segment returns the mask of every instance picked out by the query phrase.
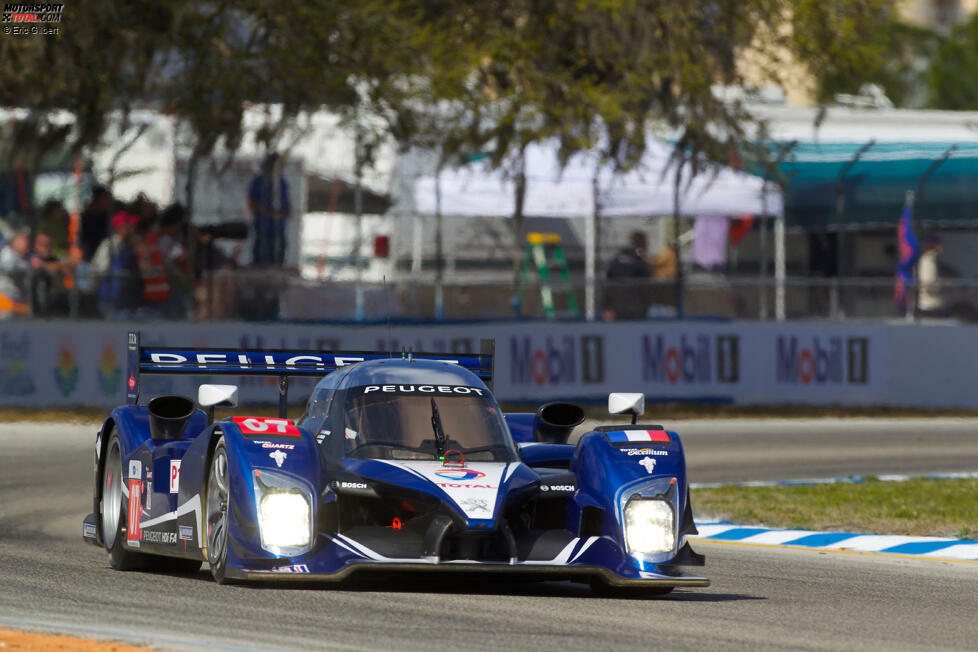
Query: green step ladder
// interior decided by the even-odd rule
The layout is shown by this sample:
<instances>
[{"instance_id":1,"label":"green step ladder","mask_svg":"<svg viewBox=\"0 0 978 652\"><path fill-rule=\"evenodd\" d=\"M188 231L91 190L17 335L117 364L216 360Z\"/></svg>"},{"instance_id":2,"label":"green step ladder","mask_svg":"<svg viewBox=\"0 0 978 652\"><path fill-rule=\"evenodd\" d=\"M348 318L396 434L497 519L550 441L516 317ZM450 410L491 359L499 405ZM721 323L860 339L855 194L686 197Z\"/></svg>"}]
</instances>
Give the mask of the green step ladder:
<instances>
[{"instance_id":1,"label":"green step ladder","mask_svg":"<svg viewBox=\"0 0 978 652\"><path fill-rule=\"evenodd\" d=\"M526 251L519 279L517 306L522 305L522 297L527 278L532 273L531 269L535 268L539 279L542 309L547 319L555 319L557 315L555 294L565 294L566 315L570 317L579 317L579 312L576 297L570 279L570 274L566 258L562 250L560 236L556 234L531 232L526 235L527 242ZM554 271L559 272L559 285L555 289L551 275Z\"/></svg>"}]
</instances>

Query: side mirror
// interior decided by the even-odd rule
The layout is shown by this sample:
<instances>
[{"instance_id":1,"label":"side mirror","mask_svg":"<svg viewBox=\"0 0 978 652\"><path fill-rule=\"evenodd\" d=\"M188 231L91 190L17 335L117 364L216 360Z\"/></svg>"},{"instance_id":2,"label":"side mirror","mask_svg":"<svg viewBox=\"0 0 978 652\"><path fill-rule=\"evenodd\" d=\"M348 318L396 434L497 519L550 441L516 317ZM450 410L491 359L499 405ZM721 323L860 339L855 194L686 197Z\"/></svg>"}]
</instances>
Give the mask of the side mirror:
<instances>
[{"instance_id":1,"label":"side mirror","mask_svg":"<svg viewBox=\"0 0 978 652\"><path fill-rule=\"evenodd\" d=\"M638 416L644 413L645 408L644 404L645 398L643 393L610 393L608 399L608 410L610 414L630 414L632 417L632 424L635 424Z\"/></svg>"},{"instance_id":2,"label":"side mirror","mask_svg":"<svg viewBox=\"0 0 978 652\"><path fill-rule=\"evenodd\" d=\"M213 423L214 419L214 411L215 407L237 407L238 403L238 387L235 385L204 384L199 386L198 393L198 405L206 409L208 424Z\"/></svg>"},{"instance_id":3,"label":"side mirror","mask_svg":"<svg viewBox=\"0 0 978 652\"><path fill-rule=\"evenodd\" d=\"M198 394L198 405L205 408L218 407L237 407L238 403L238 387L235 385L204 384L199 387Z\"/></svg>"}]
</instances>

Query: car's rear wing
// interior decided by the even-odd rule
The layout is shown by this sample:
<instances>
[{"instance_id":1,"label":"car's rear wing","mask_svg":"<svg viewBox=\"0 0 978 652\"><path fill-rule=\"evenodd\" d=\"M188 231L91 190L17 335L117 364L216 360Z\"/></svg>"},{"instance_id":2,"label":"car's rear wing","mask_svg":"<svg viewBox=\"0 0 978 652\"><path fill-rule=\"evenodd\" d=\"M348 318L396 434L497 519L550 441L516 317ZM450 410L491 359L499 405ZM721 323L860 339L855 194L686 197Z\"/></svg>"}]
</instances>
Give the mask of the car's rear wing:
<instances>
[{"instance_id":1,"label":"car's rear wing","mask_svg":"<svg viewBox=\"0 0 978 652\"><path fill-rule=\"evenodd\" d=\"M494 339L480 339L480 351L477 355L467 354L350 351L346 352L328 352L308 350L267 349L259 350L241 350L214 348L143 347L140 342L140 332L131 330L128 334L127 357L127 403L134 406L139 400L141 374L175 374L257 376L275 376L279 378L279 411L284 418L288 391L288 378L292 376L324 376L344 366L367 360L410 357L418 359L437 360L460 365L473 372L491 388L494 374Z\"/></svg>"}]
</instances>

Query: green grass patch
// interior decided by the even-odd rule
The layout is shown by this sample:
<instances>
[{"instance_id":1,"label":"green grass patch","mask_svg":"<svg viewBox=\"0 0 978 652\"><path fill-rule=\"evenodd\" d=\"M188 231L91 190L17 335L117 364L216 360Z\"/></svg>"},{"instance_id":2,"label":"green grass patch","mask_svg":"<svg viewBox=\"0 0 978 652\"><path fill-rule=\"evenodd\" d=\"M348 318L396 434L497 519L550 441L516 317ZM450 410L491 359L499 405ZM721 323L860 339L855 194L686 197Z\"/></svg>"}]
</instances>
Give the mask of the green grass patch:
<instances>
[{"instance_id":1,"label":"green grass patch","mask_svg":"<svg viewBox=\"0 0 978 652\"><path fill-rule=\"evenodd\" d=\"M774 527L884 534L978 538L978 479L913 479L901 482L884 482L872 479L862 483L839 483L786 487L725 487L697 489L692 491L692 503L698 518L720 519L739 524Z\"/></svg>"}]
</instances>

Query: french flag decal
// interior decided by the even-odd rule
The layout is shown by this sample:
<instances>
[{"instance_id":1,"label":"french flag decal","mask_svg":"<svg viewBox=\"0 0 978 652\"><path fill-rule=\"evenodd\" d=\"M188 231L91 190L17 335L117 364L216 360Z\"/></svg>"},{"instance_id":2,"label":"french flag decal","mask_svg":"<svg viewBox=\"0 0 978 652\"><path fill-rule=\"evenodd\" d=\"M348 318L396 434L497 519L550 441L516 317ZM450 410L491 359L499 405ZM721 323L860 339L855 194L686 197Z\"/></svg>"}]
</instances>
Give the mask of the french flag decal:
<instances>
[{"instance_id":1,"label":"french flag decal","mask_svg":"<svg viewBox=\"0 0 978 652\"><path fill-rule=\"evenodd\" d=\"M610 443L617 445L635 443L639 444L652 443L669 444L671 440L668 432L664 430L639 430L608 431L606 434Z\"/></svg>"}]
</instances>

